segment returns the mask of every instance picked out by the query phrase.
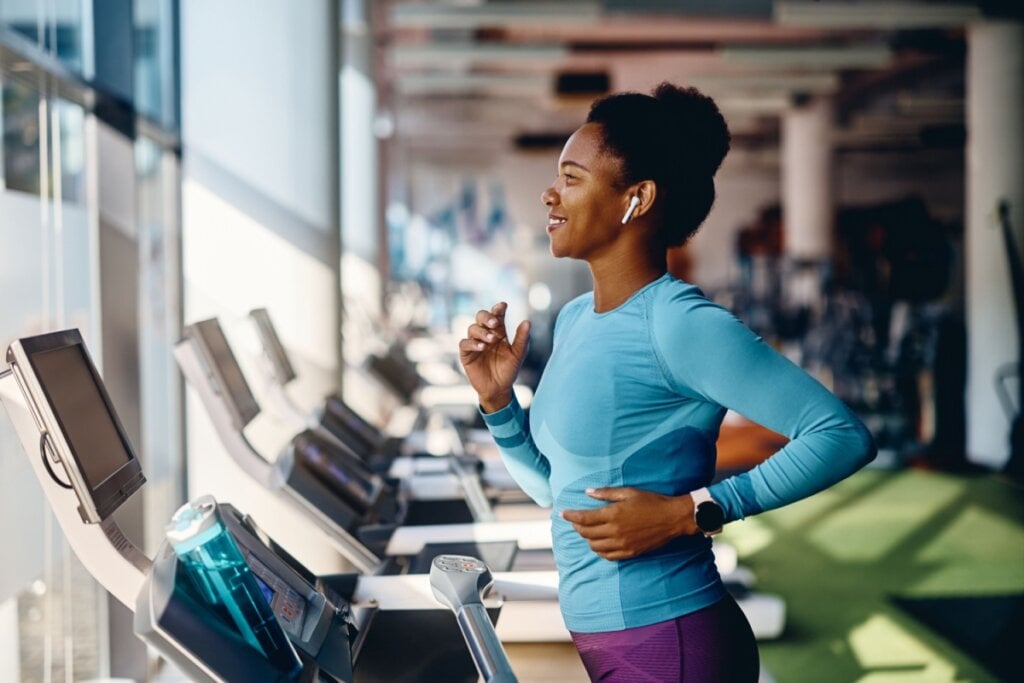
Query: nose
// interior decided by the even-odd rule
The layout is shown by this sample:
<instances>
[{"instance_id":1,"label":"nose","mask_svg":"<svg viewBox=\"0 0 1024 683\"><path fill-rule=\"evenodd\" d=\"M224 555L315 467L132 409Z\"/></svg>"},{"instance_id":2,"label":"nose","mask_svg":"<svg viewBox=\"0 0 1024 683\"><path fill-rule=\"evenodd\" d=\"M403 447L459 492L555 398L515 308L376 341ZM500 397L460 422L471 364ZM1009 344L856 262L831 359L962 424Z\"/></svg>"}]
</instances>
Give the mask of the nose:
<instances>
[{"instance_id":1,"label":"nose","mask_svg":"<svg viewBox=\"0 0 1024 683\"><path fill-rule=\"evenodd\" d=\"M557 200L557 194L552 186L543 191L540 198L542 202L545 206L551 206L555 204Z\"/></svg>"}]
</instances>

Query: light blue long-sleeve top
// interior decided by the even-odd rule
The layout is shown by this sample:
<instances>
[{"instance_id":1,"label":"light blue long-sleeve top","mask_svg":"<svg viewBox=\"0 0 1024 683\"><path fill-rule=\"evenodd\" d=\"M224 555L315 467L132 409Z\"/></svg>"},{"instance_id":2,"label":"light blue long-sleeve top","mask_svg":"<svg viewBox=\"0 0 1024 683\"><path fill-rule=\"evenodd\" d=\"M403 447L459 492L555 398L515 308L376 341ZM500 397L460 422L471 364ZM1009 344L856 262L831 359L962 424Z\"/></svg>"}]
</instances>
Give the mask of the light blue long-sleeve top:
<instances>
[{"instance_id":1,"label":"light blue long-sleeve top","mask_svg":"<svg viewBox=\"0 0 1024 683\"><path fill-rule=\"evenodd\" d=\"M589 509L607 504L586 495L586 488L631 486L668 495L681 495L710 484L715 472L717 435L727 407L791 439L782 449L753 469L715 483L708 488L730 521L790 503L823 489L855 472L875 455L871 436L847 407L818 382L767 345L725 309L707 299L699 289L666 273L611 311L596 314L592 291L573 300L562 309L556 322L553 347L528 416L516 401L484 418L514 479L540 506L552 506L553 547L559 572L560 605L567 628L577 632L604 632L653 624L701 609L720 600L726 592L715 566L710 541L701 535L681 537L637 558L613 562L599 557L560 514L565 509Z\"/></svg>"}]
</instances>

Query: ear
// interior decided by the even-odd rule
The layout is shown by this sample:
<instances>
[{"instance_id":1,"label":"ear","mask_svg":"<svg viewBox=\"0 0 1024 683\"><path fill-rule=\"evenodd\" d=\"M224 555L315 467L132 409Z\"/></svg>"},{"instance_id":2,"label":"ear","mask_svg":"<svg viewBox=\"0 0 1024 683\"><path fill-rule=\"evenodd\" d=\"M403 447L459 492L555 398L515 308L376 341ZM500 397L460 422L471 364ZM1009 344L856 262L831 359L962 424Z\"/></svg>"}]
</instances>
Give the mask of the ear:
<instances>
[{"instance_id":1,"label":"ear","mask_svg":"<svg viewBox=\"0 0 1024 683\"><path fill-rule=\"evenodd\" d=\"M640 201L633 213L633 219L642 216L651 210L654 204L656 197L657 190L655 182L651 180L645 180L639 182L629 190L628 197L636 196Z\"/></svg>"}]
</instances>

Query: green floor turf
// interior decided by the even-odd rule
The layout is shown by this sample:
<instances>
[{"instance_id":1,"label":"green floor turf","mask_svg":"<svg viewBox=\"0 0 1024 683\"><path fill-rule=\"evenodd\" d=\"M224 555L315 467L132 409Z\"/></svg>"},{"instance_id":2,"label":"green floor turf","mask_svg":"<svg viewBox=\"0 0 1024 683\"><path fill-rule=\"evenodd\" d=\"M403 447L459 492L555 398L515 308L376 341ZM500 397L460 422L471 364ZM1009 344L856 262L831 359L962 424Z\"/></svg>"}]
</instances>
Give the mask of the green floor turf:
<instances>
[{"instance_id":1,"label":"green floor turf","mask_svg":"<svg viewBox=\"0 0 1024 683\"><path fill-rule=\"evenodd\" d=\"M738 548L742 562L756 572L759 590L781 595L787 602L787 628L779 640L760 643L763 663L777 683L920 683L1024 681L1024 637L1018 632L1024 617L1024 489L997 475L952 475L913 469L894 471L866 469L830 490L799 503L728 526L724 538Z\"/></svg>"}]
</instances>

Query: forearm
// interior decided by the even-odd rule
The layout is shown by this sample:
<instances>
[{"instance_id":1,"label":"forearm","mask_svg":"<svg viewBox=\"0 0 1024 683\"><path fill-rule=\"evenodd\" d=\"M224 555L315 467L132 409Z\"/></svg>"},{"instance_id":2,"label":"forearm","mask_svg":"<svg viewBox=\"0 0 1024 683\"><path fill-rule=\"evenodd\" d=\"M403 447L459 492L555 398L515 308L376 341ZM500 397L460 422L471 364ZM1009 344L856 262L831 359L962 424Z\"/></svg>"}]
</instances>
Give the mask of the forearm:
<instances>
[{"instance_id":1,"label":"forearm","mask_svg":"<svg viewBox=\"0 0 1024 683\"><path fill-rule=\"evenodd\" d=\"M836 416L835 424L829 424L818 431L802 434L752 470L723 480L709 487L710 494L724 509L728 522L789 504L823 490L854 473L874 458L875 447L870 435L861 422L848 411L844 414Z\"/></svg>"},{"instance_id":2,"label":"forearm","mask_svg":"<svg viewBox=\"0 0 1024 683\"><path fill-rule=\"evenodd\" d=\"M547 507L552 505L553 501L549 480L550 474L550 465L546 457L539 452L530 434L527 416L513 394L498 410L491 412L481 403L481 411L483 418L495 440L509 473L520 487L538 504Z\"/></svg>"},{"instance_id":3,"label":"forearm","mask_svg":"<svg viewBox=\"0 0 1024 683\"><path fill-rule=\"evenodd\" d=\"M790 438L789 443L754 469L710 486L708 491L723 508L729 521L791 503L829 487L856 471L874 457L874 444L860 420L836 397L812 377L767 345L734 317L718 307L708 304L693 309L692 318L663 316L664 328L659 328L660 349L687 347L689 354L662 354L669 371L669 381L674 381L682 394L693 392L712 403L732 409L751 420Z\"/></svg>"}]
</instances>

